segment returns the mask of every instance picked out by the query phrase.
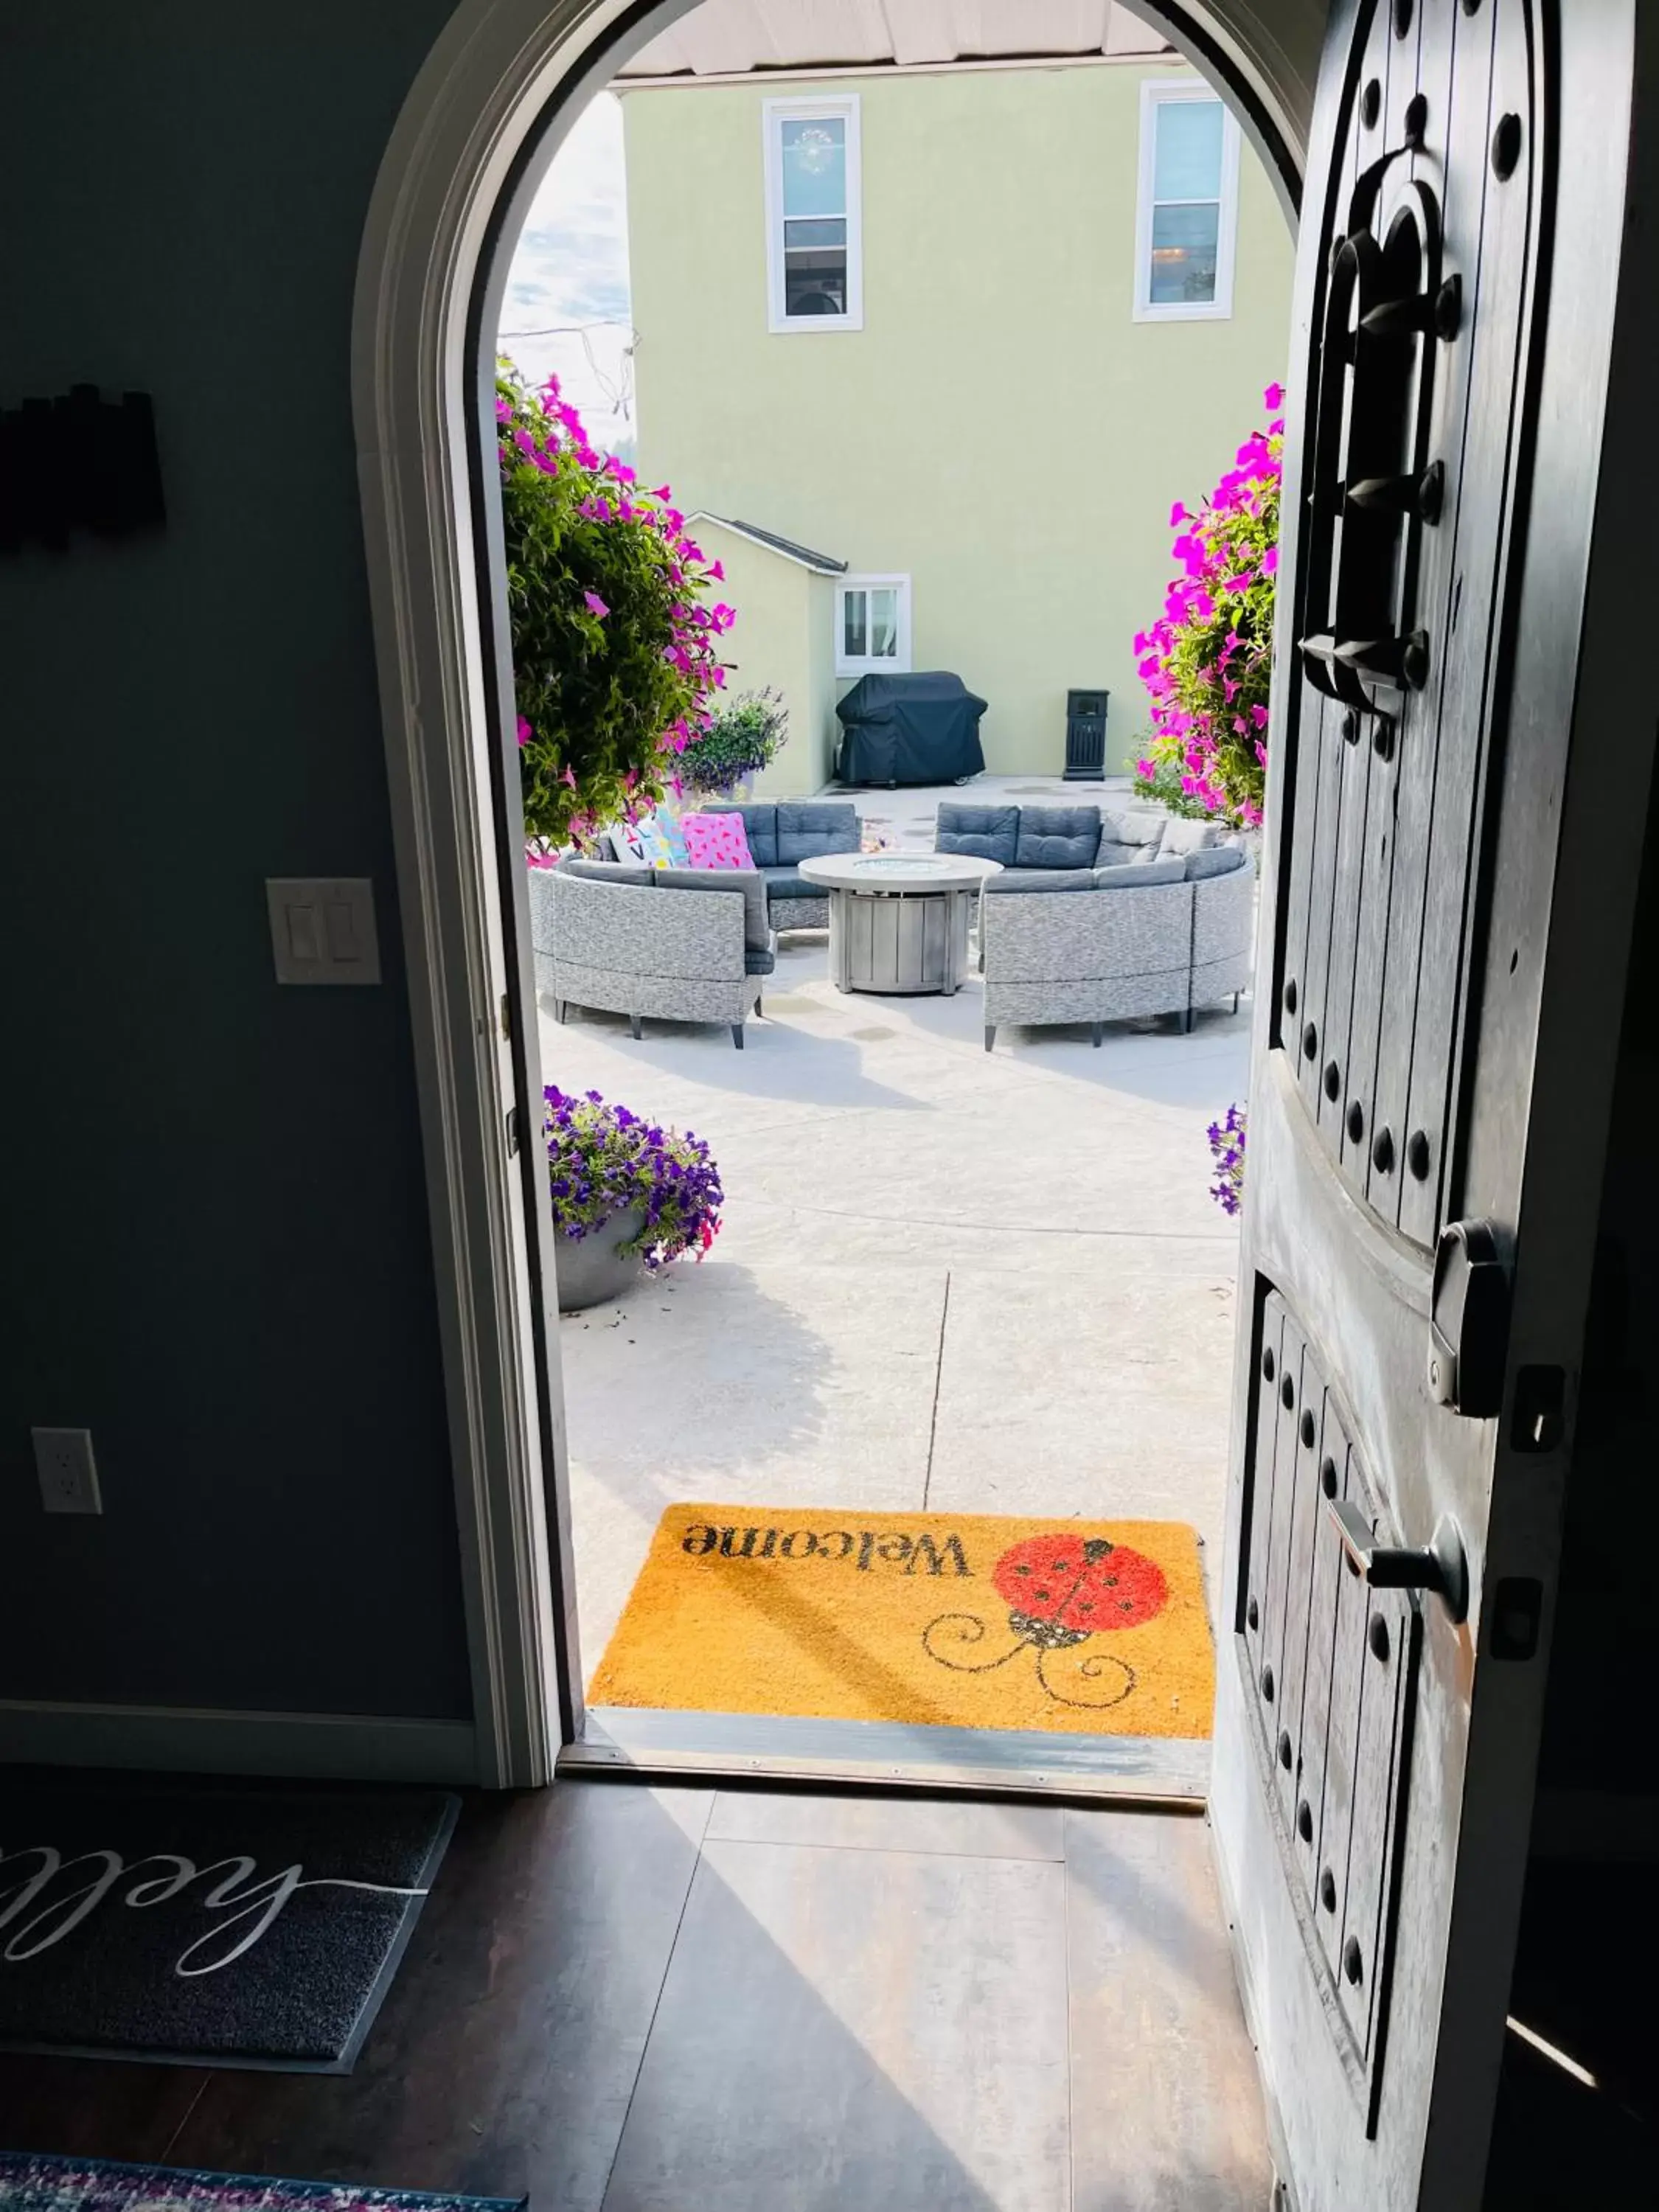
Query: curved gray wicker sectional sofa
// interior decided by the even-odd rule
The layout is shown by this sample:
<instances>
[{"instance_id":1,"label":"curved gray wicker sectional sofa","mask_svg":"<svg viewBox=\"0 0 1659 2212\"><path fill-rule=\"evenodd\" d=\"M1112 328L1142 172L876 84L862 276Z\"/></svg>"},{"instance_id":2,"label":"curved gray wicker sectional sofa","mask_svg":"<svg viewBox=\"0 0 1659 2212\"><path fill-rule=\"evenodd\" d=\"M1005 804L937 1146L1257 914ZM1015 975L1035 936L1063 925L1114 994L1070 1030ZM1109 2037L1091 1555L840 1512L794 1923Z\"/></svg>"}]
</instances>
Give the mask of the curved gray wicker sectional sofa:
<instances>
[{"instance_id":1,"label":"curved gray wicker sectional sofa","mask_svg":"<svg viewBox=\"0 0 1659 2212\"><path fill-rule=\"evenodd\" d=\"M660 870L635 865L571 860L529 875L537 989L550 995L561 1021L568 1005L625 1013L637 1038L643 1017L727 1024L739 1049L748 1014L759 1012L763 978L775 968L775 943L767 916L765 884L756 872Z\"/></svg>"},{"instance_id":2,"label":"curved gray wicker sectional sofa","mask_svg":"<svg viewBox=\"0 0 1659 2212\"><path fill-rule=\"evenodd\" d=\"M971 851L1004 861L1004 872L988 880L981 900L980 924L986 1049L992 1050L1000 1026L1090 1024L1097 1046L1107 1021L1177 1012L1189 1030L1195 1010L1238 993L1252 981L1255 869L1243 848L1222 843L1213 825L1179 821L1149 812L1103 813L1096 807L1034 810L940 807L938 842L942 849Z\"/></svg>"}]
</instances>

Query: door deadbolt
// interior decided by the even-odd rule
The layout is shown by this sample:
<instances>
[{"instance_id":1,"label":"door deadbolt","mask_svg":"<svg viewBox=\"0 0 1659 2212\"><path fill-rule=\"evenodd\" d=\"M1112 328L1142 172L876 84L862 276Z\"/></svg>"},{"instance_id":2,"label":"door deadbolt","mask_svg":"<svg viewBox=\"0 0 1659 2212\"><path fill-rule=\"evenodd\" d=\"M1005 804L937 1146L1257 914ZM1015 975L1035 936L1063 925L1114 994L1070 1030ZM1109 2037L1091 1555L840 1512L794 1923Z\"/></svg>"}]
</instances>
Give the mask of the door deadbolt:
<instances>
[{"instance_id":1,"label":"door deadbolt","mask_svg":"<svg viewBox=\"0 0 1659 2212\"><path fill-rule=\"evenodd\" d=\"M1508 1335L1509 1282L1492 1224L1484 1219L1452 1223L1442 1231L1437 1248L1432 1291L1427 1378L1431 1398L1454 1412L1472 1419L1493 1417L1501 1410Z\"/></svg>"}]
</instances>

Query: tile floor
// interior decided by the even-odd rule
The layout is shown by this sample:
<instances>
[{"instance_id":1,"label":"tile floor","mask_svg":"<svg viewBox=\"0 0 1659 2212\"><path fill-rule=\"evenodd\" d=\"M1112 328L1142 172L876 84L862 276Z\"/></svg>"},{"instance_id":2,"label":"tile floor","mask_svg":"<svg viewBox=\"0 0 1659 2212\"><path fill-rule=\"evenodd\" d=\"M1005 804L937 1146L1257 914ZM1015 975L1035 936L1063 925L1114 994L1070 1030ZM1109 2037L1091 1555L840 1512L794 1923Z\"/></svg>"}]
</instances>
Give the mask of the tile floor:
<instances>
[{"instance_id":1,"label":"tile floor","mask_svg":"<svg viewBox=\"0 0 1659 2212\"><path fill-rule=\"evenodd\" d=\"M318 2179L530 2197L532 2212L1267 2212L1272 2176L1252 2052L1238 2008L1204 1821L1194 1817L952 1802L748 1795L568 1782L530 1797L473 1797L360 2063L349 2076L268 2075L0 2056L0 2146Z\"/></svg>"}]
</instances>

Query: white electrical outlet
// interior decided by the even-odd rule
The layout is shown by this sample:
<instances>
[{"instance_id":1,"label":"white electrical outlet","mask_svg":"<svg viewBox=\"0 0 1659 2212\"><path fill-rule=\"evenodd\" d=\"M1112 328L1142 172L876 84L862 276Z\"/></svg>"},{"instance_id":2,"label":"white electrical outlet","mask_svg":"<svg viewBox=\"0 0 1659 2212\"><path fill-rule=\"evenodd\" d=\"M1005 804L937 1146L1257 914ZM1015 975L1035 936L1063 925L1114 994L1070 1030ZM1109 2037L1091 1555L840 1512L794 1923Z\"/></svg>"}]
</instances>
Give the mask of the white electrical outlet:
<instances>
[{"instance_id":1,"label":"white electrical outlet","mask_svg":"<svg viewBox=\"0 0 1659 2212\"><path fill-rule=\"evenodd\" d=\"M102 1510L90 1432L84 1429L34 1427L32 1433L44 1510L50 1513L100 1515Z\"/></svg>"}]
</instances>

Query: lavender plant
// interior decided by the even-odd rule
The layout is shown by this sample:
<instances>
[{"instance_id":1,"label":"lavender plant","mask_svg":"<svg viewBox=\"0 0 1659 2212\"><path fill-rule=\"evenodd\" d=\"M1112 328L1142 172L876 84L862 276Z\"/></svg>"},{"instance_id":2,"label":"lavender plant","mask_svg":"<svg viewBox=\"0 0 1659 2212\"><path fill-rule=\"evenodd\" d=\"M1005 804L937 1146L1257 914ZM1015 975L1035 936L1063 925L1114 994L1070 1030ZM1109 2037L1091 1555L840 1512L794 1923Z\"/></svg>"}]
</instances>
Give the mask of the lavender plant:
<instances>
[{"instance_id":1,"label":"lavender plant","mask_svg":"<svg viewBox=\"0 0 1659 2212\"><path fill-rule=\"evenodd\" d=\"M1206 1133L1215 1164L1215 1175L1209 1187L1209 1194L1228 1216L1237 1216L1242 1207L1246 1146L1246 1110L1236 1103L1229 1106L1224 1121L1212 1123Z\"/></svg>"},{"instance_id":2,"label":"lavender plant","mask_svg":"<svg viewBox=\"0 0 1659 2212\"><path fill-rule=\"evenodd\" d=\"M621 1214L642 1209L645 1218L640 1232L618 1249L624 1254L642 1255L648 1270L657 1272L689 1251L700 1260L719 1231L724 1193L707 1142L647 1121L591 1090L579 1097L550 1085L544 1089L544 1126L554 1221L559 1232L576 1243Z\"/></svg>"}]
</instances>

